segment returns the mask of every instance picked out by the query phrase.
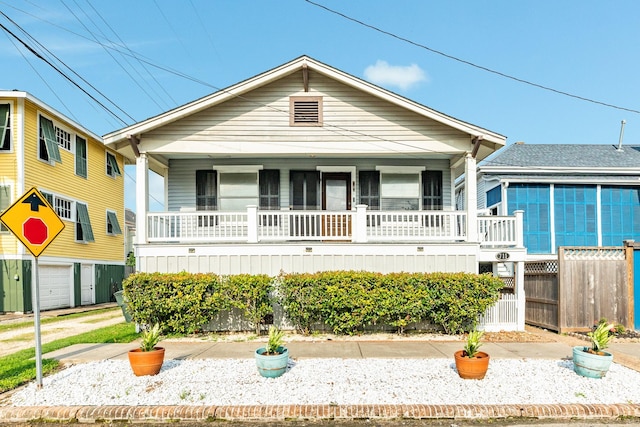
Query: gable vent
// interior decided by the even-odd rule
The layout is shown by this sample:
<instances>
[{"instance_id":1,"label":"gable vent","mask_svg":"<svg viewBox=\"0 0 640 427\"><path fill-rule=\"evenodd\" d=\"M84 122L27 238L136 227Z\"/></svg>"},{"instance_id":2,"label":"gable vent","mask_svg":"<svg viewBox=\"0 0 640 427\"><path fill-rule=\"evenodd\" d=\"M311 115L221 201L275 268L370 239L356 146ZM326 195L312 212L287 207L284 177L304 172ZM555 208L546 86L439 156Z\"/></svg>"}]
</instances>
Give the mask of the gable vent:
<instances>
[{"instance_id":1,"label":"gable vent","mask_svg":"<svg viewBox=\"0 0 640 427\"><path fill-rule=\"evenodd\" d=\"M290 122L291 126L322 126L322 97L291 97L290 102L291 115Z\"/></svg>"}]
</instances>

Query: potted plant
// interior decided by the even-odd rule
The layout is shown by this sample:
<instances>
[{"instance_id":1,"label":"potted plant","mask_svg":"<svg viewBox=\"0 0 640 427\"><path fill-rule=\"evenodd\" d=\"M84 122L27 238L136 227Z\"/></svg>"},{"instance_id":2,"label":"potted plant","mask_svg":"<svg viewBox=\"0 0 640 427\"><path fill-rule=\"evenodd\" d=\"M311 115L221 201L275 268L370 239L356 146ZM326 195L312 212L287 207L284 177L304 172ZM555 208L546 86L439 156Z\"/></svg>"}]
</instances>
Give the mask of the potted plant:
<instances>
[{"instance_id":1,"label":"potted plant","mask_svg":"<svg viewBox=\"0 0 640 427\"><path fill-rule=\"evenodd\" d=\"M592 378L601 378L605 376L611 364L613 357L611 353L604 351L608 346L613 336L611 332L616 325L601 320L594 330L587 334L591 341L591 347L581 346L577 346L573 348L573 355L574 371L579 375Z\"/></svg>"},{"instance_id":2,"label":"potted plant","mask_svg":"<svg viewBox=\"0 0 640 427\"><path fill-rule=\"evenodd\" d=\"M278 377L285 373L288 362L288 349L284 345L283 337L285 333L274 326L270 326L268 336L268 341L265 347L258 348L255 353L256 364L259 372L263 377L272 378Z\"/></svg>"},{"instance_id":3,"label":"potted plant","mask_svg":"<svg viewBox=\"0 0 640 427\"><path fill-rule=\"evenodd\" d=\"M152 328L148 327L143 328L142 336L139 348L135 349L129 350L128 357L132 370L136 376L155 375L160 371L163 363L165 351L164 347L156 347L161 338L160 327L157 322Z\"/></svg>"},{"instance_id":4,"label":"potted plant","mask_svg":"<svg viewBox=\"0 0 640 427\"><path fill-rule=\"evenodd\" d=\"M484 334L484 331L472 330L468 334L463 350L460 350L454 353L456 368L460 377L464 379L483 379L488 369L490 357L486 352L478 351L482 344L480 340Z\"/></svg>"}]
</instances>

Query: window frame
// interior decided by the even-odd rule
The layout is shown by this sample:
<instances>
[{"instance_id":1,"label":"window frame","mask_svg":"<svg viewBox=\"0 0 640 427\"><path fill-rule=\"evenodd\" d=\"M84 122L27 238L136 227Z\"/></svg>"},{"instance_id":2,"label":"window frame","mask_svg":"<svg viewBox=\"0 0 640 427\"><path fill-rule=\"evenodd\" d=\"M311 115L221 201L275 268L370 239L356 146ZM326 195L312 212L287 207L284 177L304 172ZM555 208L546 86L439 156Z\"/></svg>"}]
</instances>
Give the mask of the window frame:
<instances>
[{"instance_id":1,"label":"window frame","mask_svg":"<svg viewBox=\"0 0 640 427\"><path fill-rule=\"evenodd\" d=\"M112 210L106 210L106 234L111 236L122 235L122 229L119 224L117 217L117 212ZM109 229L111 225L111 230Z\"/></svg>"},{"instance_id":2,"label":"window frame","mask_svg":"<svg viewBox=\"0 0 640 427\"><path fill-rule=\"evenodd\" d=\"M3 119L0 113L0 153L8 153L13 151L12 137L11 132L11 121L12 117L11 112L12 103L0 103L0 109L2 106L6 106L6 111L5 122L3 125L2 121Z\"/></svg>"},{"instance_id":3,"label":"window frame","mask_svg":"<svg viewBox=\"0 0 640 427\"><path fill-rule=\"evenodd\" d=\"M54 121L39 113L38 134L39 141L38 154L38 159L52 165L56 164L54 162L62 163L59 148L57 140ZM51 129L47 129L50 123Z\"/></svg>"},{"instance_id":4,"label":"window frame","mask_svg":"<svg viewBox=\"0 0 640 427\"><path fill-rule=\"evenodd\" d=\"M87 204L80 202L75 202L75 211L76 215L75 226L75 241L78 243L86 243L95 242L95 237L92 228Z\"/></svg>"},{"instance_id":5,"label":"window frame","mask_svg":"<svg viewBox=\"0 0 640 427\"><path fill-rule=\"evenodd\" d=\"M74 212L75 212L74 205L75 201L66 197L53 193L49 192L45 190L40 190L41 193L46 199L52 208L61 219L66 221L75 222L76 218ZM66 208L62 208L60 203L68 203L70 207ZM64 213L68 211L68 215Z\"/></svg>"},{"instance_id":6,"label":"window frame","mask_svg":"<svg viewBox=\"0 0 640 427\"><path fill-rule=\"evenodd\" d=\"M120 169L118 165L116 156L108 151L105 151L105 171L106 175L114 179L118 176L122 176Z\"/></svg>"},{"instance_id":7,"label":"window frame","mask_svg":"<svg viewBox=\"0 0 640 427\"><path fill-rule=\"evenodd\" d=\"M75 154L74 152L75 160L75 173L76 175L84 178L88 178L88 154L87 156L88 148L88 144L87 139L81 136L76 134L75 137ZM81 157L79 147L84 146L84 157ZM79 140L83 141L84 145L83 144L79 144ZM83 171L80 169L84 169Z\"/></svg>"},{"instance_id":8,"label":"window frame","mask_svg":"<svg viewBox=\"0 0 640 427\"><path fill-rule=\"evenodd\" d=\"M69 131L67 128L57 125L54 121L54 130L56 137L56 142L59 147L73 154L74 148L74 132Z\"/></svg>"}]
</instances>

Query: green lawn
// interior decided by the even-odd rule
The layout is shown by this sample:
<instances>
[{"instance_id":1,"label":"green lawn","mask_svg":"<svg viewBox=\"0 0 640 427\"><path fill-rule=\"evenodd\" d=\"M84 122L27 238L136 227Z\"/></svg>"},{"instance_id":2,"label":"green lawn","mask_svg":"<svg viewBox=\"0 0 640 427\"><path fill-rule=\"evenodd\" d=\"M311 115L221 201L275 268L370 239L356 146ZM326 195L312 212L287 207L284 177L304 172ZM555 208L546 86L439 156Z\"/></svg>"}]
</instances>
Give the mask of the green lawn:
<instances>
[{"instance_id":1,"label":"green lawn","mask_svg":"<svg viewBox=\"0 0 640 427\"><path fill-rule=\"evenodd\" d=\"M133 323L122 323L58 340L42 345L42 354L76 344L87 343L126 343L135 340L138 336ZM0 393L13 389L36 378L35 348L29 348L4 357L0 357ZM56 371L59 367L59 361L51 359L43 359L43 375Z\"/></svg>"}]
</instances>

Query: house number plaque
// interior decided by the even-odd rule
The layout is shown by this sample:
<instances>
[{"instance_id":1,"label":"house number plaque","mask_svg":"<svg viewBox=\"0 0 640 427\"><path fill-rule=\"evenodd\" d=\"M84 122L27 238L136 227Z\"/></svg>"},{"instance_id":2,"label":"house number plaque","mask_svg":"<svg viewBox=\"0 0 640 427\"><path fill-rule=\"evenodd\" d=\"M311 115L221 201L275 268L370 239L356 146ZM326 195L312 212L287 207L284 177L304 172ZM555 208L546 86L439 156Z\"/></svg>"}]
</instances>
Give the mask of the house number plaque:
<instances>
[{"instance_id":1,"label":"house number plaque","mask_svg":"<svg viewBox=\"0 0 640 427\"><path fill-rule=\"evenodd\" d=\"M496 254L496 259L502 261L507 260L510 258L510 254L506 252L500 252Z\"/></svg>"}]
</instances>

